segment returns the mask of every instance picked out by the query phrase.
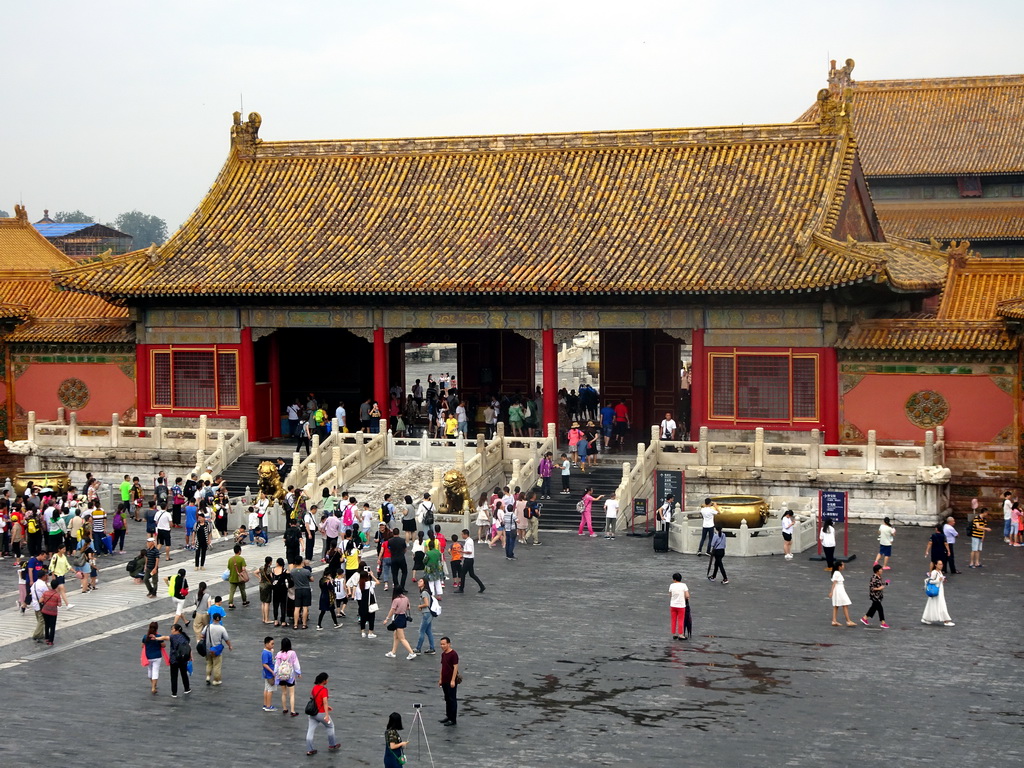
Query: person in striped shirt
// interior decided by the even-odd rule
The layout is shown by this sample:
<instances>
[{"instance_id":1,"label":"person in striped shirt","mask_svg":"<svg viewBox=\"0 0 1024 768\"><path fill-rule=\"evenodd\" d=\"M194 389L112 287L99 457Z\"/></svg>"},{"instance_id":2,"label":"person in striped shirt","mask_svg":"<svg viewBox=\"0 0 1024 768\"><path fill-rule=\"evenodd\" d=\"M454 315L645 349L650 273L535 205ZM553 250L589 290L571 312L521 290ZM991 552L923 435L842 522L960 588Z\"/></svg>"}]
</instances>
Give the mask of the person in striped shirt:
<instances>
[{"instance_id":1,"label":"person in striped shirt","mask_svg":"<svg viewBox=\"0 0 1024 768\"><path fill-rule=\"evenodd\" d=\"M992 530L987 524L987 508L982 507L972 521L971 530L971 550L969 564L969 568L981 568L980 559L985 533Z\"/></svg>"},{"instance_id":2,"label":"person in striped shirt","mask_svg":"<svg viewBox=\"0 0 1024 768\"><path fill-rule=\"evenodd\" d=\"M92 520L93 542L97 552L104 554L110 554L104 542L106 534L105 525L106 517L106 513L100 505L99 498L94 502L91 514Z\"/></svg>"}]
</instances>

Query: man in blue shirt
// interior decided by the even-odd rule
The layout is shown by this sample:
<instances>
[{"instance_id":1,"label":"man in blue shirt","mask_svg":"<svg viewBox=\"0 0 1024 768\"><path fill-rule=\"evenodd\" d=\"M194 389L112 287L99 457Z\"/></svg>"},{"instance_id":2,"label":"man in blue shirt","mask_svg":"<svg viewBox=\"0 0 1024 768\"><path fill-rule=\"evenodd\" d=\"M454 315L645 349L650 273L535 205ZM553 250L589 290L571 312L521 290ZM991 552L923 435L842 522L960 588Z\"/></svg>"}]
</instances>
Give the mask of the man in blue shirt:
<instances>
[{"instance_id":1,"label":"man in blue shirt","mask_svg":"<svg viewBox=\"0 0 1024 768\"><path fill-rule=\"evenodd\" d=\"M606 450L609 448L611 438L613 433L613 429L615 413L614 409L609 401L600 410L602 434L604 446Z\"/></svg>"},{"instance_id":2,"label":"man in blue shirt","mask_svg":"<svg viewBox=\"0 0 1024 768\"><path fill-rule=\"evenodd\" d=\"M221 605L222 597L217 595L214 599L214 604L208 609L209 623L212 623L214 617L219 615L222 619L226 617L226 610Z\"/></svg>"},{"instance_id":3,"label":"man in blue shirt","mask_svg":"<svg viewBox=\"0 0 1024 768\"><path fill-rule=\"evenodd\" d=\"M262 652L262 676L264 684L263 705L263 711L268 712L276 711L276 707L272 705L273 694L276 689L274 670L275 661L274 650L274 639L267 635L264 639L264 648Z\"/></svg>"}]
</instances>

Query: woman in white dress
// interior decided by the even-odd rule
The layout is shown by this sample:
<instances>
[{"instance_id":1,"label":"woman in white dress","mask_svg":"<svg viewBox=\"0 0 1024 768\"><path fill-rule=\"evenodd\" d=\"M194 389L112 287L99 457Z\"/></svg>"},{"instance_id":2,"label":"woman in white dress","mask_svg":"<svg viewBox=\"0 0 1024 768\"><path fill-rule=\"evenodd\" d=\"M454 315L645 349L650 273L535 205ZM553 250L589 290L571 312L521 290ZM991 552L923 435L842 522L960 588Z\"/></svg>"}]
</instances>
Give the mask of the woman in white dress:
<instances>
[{"instance_id":1,"label":"woman in white dress","mask_svg":"<svg viewBox=\"0 0 1024 768\"><path fill-rule=\"evenodd\" d=\"M944 594L944 586L945 576L942 572L943 563L941 560L934 563L925 583L938 586L938 595L927 597L926 604L922 618L922 623L929 624L940 622L945 626L950 627L955 626L947 610Z\"/></svg>"},{"instance_id":2,"label":"woman in white dress","mask_svg":"<svg viewBox=\"0 0 1024 768\"><path fill-rule=\"evenodd\" d=\"M845 580L842 572L844 568L844 563L836 561L833 567L831 580L832 584L829 594L832 604L832 626L841 626L837 620L838 616L838 609L842 607L846 620L846 625L851 627L857 625L851 620L848 607L852 602L845 589L844 582Z\"/></svg>"}]
</instances>

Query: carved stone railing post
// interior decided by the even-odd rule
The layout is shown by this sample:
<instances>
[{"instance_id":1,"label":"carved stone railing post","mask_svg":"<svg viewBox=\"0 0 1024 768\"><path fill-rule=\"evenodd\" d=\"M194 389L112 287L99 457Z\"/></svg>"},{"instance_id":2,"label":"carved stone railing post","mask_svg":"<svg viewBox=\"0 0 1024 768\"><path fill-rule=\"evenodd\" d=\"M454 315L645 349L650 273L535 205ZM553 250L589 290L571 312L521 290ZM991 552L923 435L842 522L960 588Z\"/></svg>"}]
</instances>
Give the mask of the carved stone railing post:
<instances>
[{"instance_id":1,"label":"carved stone railing post","mask_svg":"<svg viewBox=\"0 0 1024 768\"><path fill-rule=\"evenodd\" d=\"M463 450L457 449L455 453L455 468L461 471L465 471L465 451Z\"/></svg>"},{"instance_id":2,"label":"carved stone railing post","mask_svg":"<svg viewBox=\"0 0 1024 768\"><path fill-rule=\"evenodd\" d=\"M67 433L69 447L76 447L78 442L78 435L77 412L72 411L70 414Z\"/></svg>"},{"instance_id":3,"label":"carved stone railing post","mask_svg":"<svg viewBox=\"0 0 1024 768\"><path fill-rule=\"evenodd\" d=\"M248 436L248 417L244 415L240 417L239 424L239 428L241 432L241 453L247 452L249 439Z\"/></svg>"},{"instance_id":4,"label":"carved stone railing post","mask_svg":"<svg viewBox=\"0 0 1024 768\"><path fill-rule=\"evenodd\" d=\"M819 429L812 429L810 435L810 442L806 454L810 470L818 470L820 463L820 454L821 434Z\"/></svg>"},{"instance_id":5,"label":"carved stone railing post","mask_svg":"<svg viewBox=\"0 0 1024 768\"><path fill-rule=\"evenodd\" d=\"M207 448L207 416L202 414L199 418L199 424L197 434L197 440L198 448L205 451Z\"/></svg>"},{"instance_id":6,"label":"carved stone railing post","mask_svg":"<svg viewBox=\"0 0 1024 768\"><path fill-rule=\"evenodd\" d=\"M156 449L163 449L163 418L162 414L156 414L154 418L154 444Z\"/></svg>"},{"instance_id":7,"label":"carved stone railing post","mask_svg":"<svg viewBox=\"0 0 1024 768\"><path fill-rule=\"evenodd\" d=\"M65 416L66 412L65 407L61 406L57 408L57 415L56 419L57 423L62 425L65 424Z\"/></svg>"},{"instance_id":8,"label":"carved stone railing post","mask_svg":"<svg viewBox=\"0 0 1024 768\"><path fill-rule=\"evenodd\" d=\"M764 436L764 427L757 427L755 430L755 437L753 449L753 460L755 468L764 468L764 455L765 451Z\"/></svg>"},{"instance_id":9,"label":"carved stone railing post","mask_svg":"<svg viewBox=\"0 0 1024 768\"><path fill-rule=\"evenodd\" d=\"M933 466L935 463L935 435L933 431L929 430L925 432L925 437L923 453L923 466Z\"/></svg>"},{"instance_id":10,"label":"carved stone railing post","mask_svg":"<svg viewBox=\"0 0 1024 768\"><path fill-rule=\"evenodd\" d=\"M29 442L34 444L36 441L36 411L29 411L27 417L27 439Z\"/></svg>"},{"instance_id":11,"label":"carved stone railing post","mask_svg":"<svg viewBox=\"0 0 1024 768\"><path fill-rule=\"evenodd\" d=\"M865 450L866 466L866 471L872 473L877 471L877 460L878 456L876 434L876 430L869 430L867 438L868 442Z\"/></svg>"},{"instance_id":12,"label":"carved stone railing post","mask_svg":"<svg viewBox=\"0 0 1024 768\"><path fill-rule=\"evenodd\" d=\"M110 439L111 447L115 448L119 446L119 437L120 439L119 430L119 414L113 412L111 422Z\"/></svg>"},{"instance_id":13,"label":"carved stone railing post","mask_svg":"<svg viewBox=\"0 0 1024 768\"><path fill-rule=\"evenodd\" d=\"M708 433L708 429L705 425L699 428L699 440L697 448L698 458L698 464L702 466L707 466L709 458Z\"/></svg>"}]
</instances>

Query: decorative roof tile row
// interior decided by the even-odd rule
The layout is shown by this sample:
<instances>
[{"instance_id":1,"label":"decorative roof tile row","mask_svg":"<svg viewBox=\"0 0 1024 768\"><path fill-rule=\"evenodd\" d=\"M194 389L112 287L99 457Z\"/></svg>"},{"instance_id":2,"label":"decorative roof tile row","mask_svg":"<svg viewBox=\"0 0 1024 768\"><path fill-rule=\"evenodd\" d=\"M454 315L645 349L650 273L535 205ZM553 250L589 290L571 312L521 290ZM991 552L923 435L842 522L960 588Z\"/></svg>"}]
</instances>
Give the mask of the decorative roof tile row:
<instances>
[{"instance_id":1,"label":"decorative roof tile row","mask_svg":"<svg viewBox=\"0 0 1024 768\"><path fill-rule=\"evenodd\" d=\"M1003 323L999 321L977 322L962 322L936 319L932 320L913 320L880 319L859 321L836 346L840 350L897 350L968 351L972 350L1007 351L1017 349L1017 339L1007 331Z\"/></svg>"},{"instance_id":2,"label":"decorative roof tile row","mask_svg":"<svg viewBox=\"0 0 1024 768\"><path fill-rule=\"evenodd\" d=\"M836 221L855 159L855 146L845 135L823 136L815 124L572 134L319 142L265 142L255 137L260 117L251 114L249 123L236 124L238 140L214 186L182 228L157 253L140 252L60 271L56 281L73 290L119 298L207 296L537 295L691 294L818 291L865 281L887 281L885 258L863 258L841 244L812 242L815 232L827 238Z\"/></svg>"},{"instance_id":3,"label":"decorative roof tile row","mask_svg":"<svg viewBox=\"0 0 1024 768\"><path fill-rule=\"evenodd\" d=\"M974 175L1024 172L1024 75L873 81L853 81L853 131L859 143L865 174L869 177L896 176ZM799 118L799 122L818 120L819 108L817 103Z\"/></svg>"},{"instance_id":4,"label":"decorative roof tile row","mask_svg":"<svg viewBox=\"0 0 1024 768\"><path fill-rule=\"evenodd\" d=\"M959 200L903 203L875 202L876 211L886 234L914 240L927 240L931 238L946 240L967 238L972 241L987 240L1009 240L1024 239L1024 199L1003 201Z\"/></svg>"}]
</instances>

